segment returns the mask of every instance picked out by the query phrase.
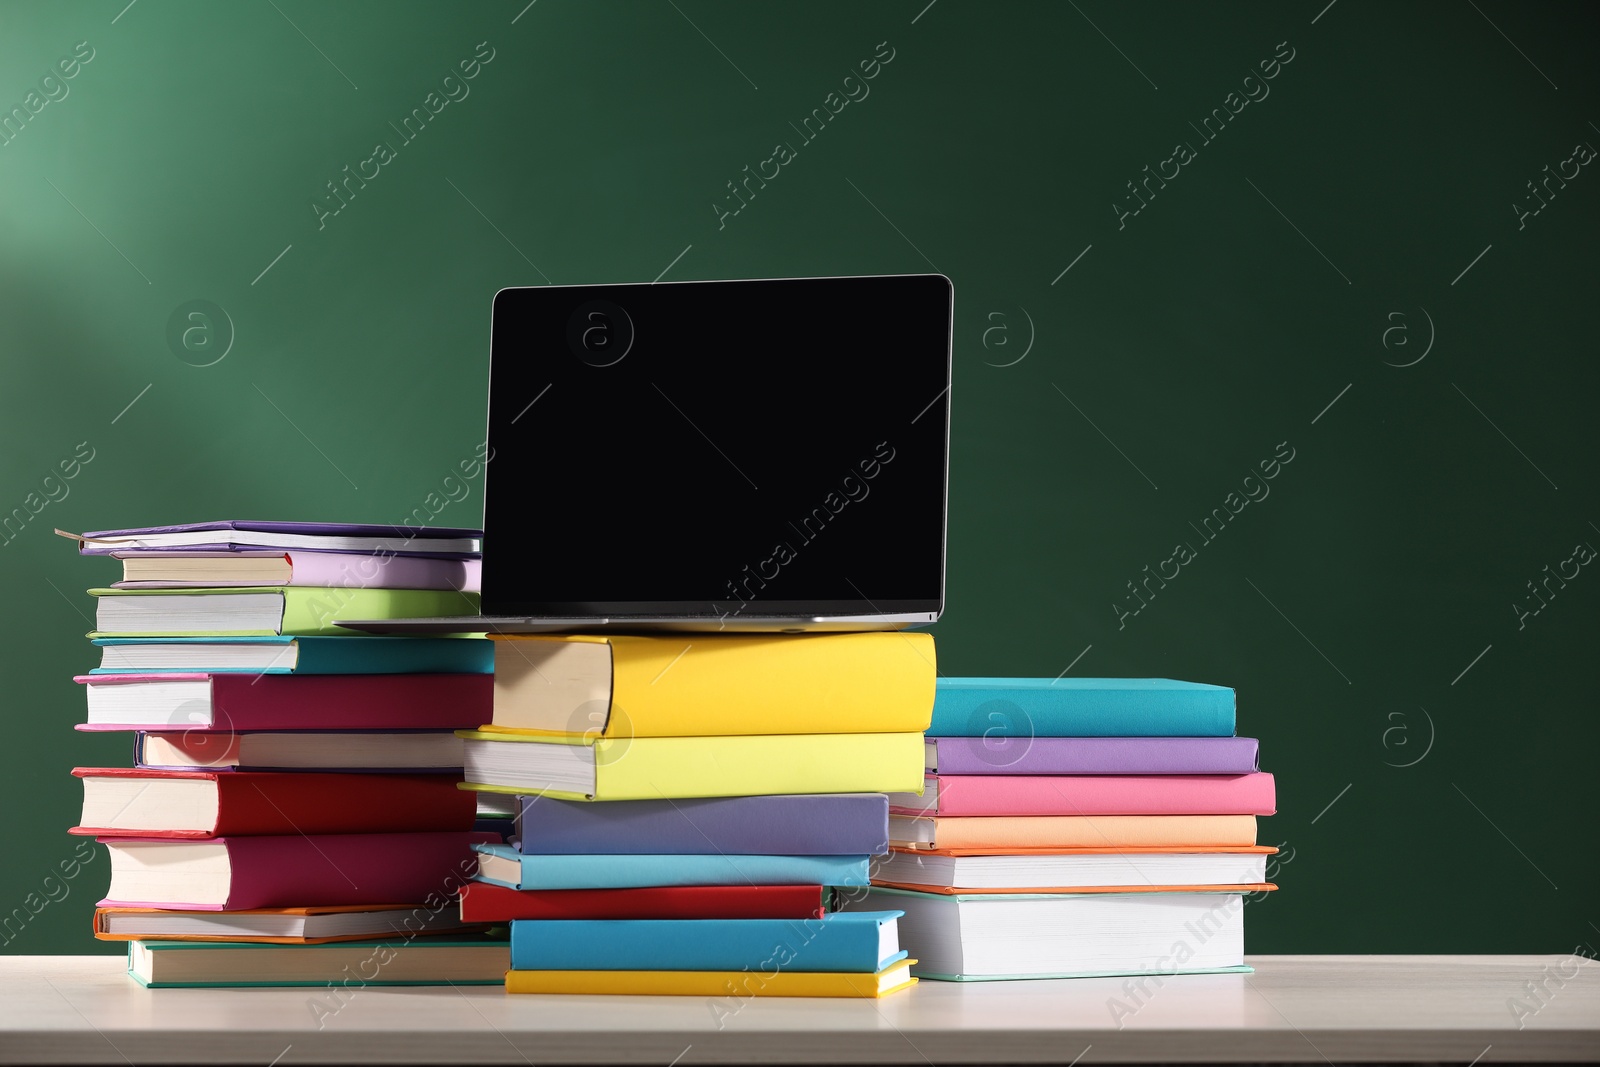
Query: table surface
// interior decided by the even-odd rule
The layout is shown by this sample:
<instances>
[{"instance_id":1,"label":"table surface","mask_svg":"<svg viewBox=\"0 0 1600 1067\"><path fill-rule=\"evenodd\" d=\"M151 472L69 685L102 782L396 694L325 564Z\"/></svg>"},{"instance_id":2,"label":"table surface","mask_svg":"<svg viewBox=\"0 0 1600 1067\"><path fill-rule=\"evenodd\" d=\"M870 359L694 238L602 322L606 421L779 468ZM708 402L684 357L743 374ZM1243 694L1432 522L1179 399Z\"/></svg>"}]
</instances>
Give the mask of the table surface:
<instances>
[{"instance_id":1,"label":"table surface","mask_svg":"<svg viewBox=\"0 0 1600 1067\"><path fill-rule=\"evenodd\" d=\"M1478 1063L1600 1060L1600 963L1571 956L1254 956L1255 973L1146 979L1142 992L1126 979L969 983L925 982L881 1001L614 997L509 995L497 987L375 987L346 991L341 1004L325 989L144 989L126 977L121 957L0 957L0 1063L250 1063L258 1066L312 1063L640 1063L662 1067L708 1063L928 1063L1432 1062Z\"/></svg>"}]
</instances>

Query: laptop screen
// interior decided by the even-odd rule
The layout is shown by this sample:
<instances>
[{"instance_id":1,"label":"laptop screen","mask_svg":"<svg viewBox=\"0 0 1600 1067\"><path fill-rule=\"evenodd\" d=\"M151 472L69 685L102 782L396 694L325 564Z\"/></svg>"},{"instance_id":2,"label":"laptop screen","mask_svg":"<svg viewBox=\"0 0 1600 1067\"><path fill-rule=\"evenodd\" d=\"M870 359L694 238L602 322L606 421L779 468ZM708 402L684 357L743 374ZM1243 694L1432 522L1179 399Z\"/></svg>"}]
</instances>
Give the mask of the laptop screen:
<instances>
[{"instance_id":1,"label":"laptop screen","mask_svg":"<svg viewBox=\"0 0 1600 1067\"><path fill-rule=\"evenodd\" d=\"M513 288L496 294L493 312L482 610L489 615L814 615L937 612L942 609L952 289L943 275Z\"/></svg>"}]
</instances>

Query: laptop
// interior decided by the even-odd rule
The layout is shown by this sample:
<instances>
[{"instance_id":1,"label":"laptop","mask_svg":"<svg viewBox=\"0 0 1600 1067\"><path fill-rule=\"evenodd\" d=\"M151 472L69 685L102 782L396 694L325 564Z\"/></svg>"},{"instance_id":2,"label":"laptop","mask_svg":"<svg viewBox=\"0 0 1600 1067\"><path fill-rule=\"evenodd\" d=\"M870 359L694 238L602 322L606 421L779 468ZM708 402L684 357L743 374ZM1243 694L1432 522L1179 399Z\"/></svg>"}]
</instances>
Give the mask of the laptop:
<instances>
[{"instance_id":1,"label":"laptop","mask_svg":"<svg viewBox=\"0 0 1600 1067\"><path fill-rule=\"evenodd\" d=\"M530 287L502 289L493 300L480 615L340 623L369 633L670 631L785 632L898 629L933 623L943 610L953 298L948 277L923 275Z\"/></svg>"}]
</instances>

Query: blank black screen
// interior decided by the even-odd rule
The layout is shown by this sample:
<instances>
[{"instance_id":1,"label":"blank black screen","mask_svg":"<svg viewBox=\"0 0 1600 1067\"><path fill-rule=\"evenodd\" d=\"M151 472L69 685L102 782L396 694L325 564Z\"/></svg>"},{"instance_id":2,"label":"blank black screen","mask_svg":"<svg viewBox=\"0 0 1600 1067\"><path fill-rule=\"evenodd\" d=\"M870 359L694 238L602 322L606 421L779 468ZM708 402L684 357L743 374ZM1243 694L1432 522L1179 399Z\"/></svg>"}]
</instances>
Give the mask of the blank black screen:
<instances>
[{"instance_id":1,"label":"blank black screen","mask_svg":"<svg viewBox=\"0 0 1600 1067\"><path fill-rule=\"evenodd\" d=\"M942 597L952 289L943 275L523 288L502 290L494 300L482 610L505 615L672 613L811 614L939 611Z\"/></svg>"}]
</instances>

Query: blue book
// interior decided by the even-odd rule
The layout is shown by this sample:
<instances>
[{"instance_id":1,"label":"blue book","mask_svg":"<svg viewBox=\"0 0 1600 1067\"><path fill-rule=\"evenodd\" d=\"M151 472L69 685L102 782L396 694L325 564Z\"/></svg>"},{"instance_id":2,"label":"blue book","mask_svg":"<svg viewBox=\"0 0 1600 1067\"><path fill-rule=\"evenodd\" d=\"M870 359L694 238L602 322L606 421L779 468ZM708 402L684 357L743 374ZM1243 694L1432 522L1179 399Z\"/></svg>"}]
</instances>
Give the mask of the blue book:
<instances>
[{"instance_id":1,"label":"blue book","mask_svg":"<svg viewBox=\"0 0 1600 1067\"><path fill-rule=\"evenodd\" d=\"M525 854L605 854L880 855L888 852L888 797L878 793L778 795L619 801L599 803L532 796L519 797L518 848Z\"/></svg>"},{"instance_id":2,"label":"blue book","mask_svg":"<svg viewBox=\"0 0 1600 1067\"><path fill-rule=\"evenodd\" d=\"M1235 691L1229 687L1156 678L1109 679L1063 678L938 678L929 737L1040 737L1233 736L1235 732Z\"/></svg>"},{"instance_id":3,"label":"blue book","mask_svg":"<svg viewBox=\"0 0 1600 1067\"><path fill-rule=\"evenodd\" d=\"M865 886L869 884L869 856L700 855L549 855L525 856L509 845L480 844L472 846L479 855L477 880L521 890L633 888L666 886L771 885Z\"/></svg>"},{"instance_id":4,"label":"blue book","mask_svg":"<svg viewBox=\"0 0 1600 1067\"><path fill-rule=\"evenodd\" d=\"M899 947L897 921L901 911L863 911L828 914L808 919L518 920L511 922L511 969L516 970L771 971L834 973L874 973L908 955Z\"/></svg>"},{"instance_id":5,"label":"blue book","mask_svg":"<svg viewBox=\"0 0 1600 1067\"><path fill-rule=\"evenodd\" d=\"M395 674L399 673L488 674L493 672L493 642L480 638L349 636L292 636L152 638L95 638L92 643L102 648L102 664L90 674L119 674L148 672L314 674Z\"/></svg>"}]
</instances>

